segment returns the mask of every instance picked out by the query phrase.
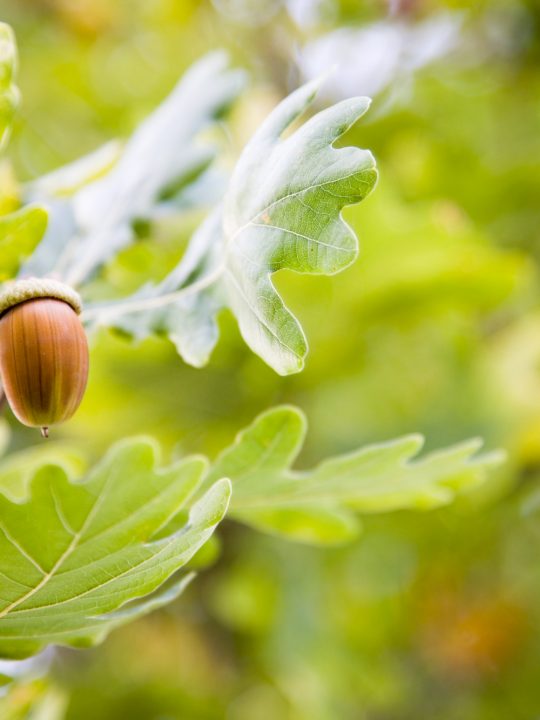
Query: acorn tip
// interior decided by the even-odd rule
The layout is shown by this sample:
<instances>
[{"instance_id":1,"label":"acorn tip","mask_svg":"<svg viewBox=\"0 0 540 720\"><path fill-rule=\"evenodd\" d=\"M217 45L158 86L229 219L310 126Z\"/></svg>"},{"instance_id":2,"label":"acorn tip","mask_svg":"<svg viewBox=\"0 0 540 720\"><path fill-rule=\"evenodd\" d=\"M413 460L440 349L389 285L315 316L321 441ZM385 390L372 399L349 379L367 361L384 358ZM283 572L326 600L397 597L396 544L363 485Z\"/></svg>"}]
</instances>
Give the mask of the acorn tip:
<instances>
[{"instance_id":1,"label":"acorn tip","mask_svg":"<svg viewBox=\"0 0 540 720\"><path fill-rule=\"evenodd\" d=\"M42 428L41 426L41 434L43 438L47 439L49 436L49 429L47 426L43 426Z\"/></svg>"}]
</instances>

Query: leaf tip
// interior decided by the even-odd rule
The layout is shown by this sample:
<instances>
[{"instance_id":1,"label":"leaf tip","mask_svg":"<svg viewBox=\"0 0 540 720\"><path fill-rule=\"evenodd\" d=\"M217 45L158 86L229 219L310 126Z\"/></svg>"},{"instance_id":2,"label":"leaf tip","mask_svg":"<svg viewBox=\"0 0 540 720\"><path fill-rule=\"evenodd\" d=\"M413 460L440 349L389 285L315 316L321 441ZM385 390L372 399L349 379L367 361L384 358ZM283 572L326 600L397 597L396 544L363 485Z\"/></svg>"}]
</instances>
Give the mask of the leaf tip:
<instances>
[{"instance_id":1,"label":"leaf tip","mask_svg":"<svg viewBox=\"0 0 540 720\"><path fill-rule=\"evenodd\" d=\"M226 515L232 493L232 484L230 478L224 477L215 482L197 502L192 506L189 516L189 524L207 528L215 527Z\"/></svg>"}]
</instances>

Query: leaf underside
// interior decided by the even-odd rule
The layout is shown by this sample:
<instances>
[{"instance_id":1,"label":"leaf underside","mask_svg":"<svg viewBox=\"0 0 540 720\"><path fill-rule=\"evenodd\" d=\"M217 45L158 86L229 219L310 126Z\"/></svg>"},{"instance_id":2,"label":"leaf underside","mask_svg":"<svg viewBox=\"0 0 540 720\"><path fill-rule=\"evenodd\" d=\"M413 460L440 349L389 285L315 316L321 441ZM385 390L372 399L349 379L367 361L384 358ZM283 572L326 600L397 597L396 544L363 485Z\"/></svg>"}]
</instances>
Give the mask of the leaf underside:
<instances>
[{"instance_id":1,"label":"leaf underside","mask_svg":"<svg viewBox=\"0 0 540 720\"><path fill-rule=\"evenodd\" d=\"M289 374L302 370L308 345L301 327L273 286L270 276L279 270L286 269L302 273L333 275L348 266L357 258L358 246L355 234L340 216L344 206L358 203L372 191L377 179L374 159L370 152L353 147L336 148L332 146L369 108L368 98L352 98L318 113L287 138L281 136L312 101L320 83L316 82L302 87L284 100L268 118L242 153L232 178L224 203L225 261L224 283L228 302L239 323L240 330L247 344L280 374Z\"/></svg>"},{"instance_id":2,"label":"leaf underside","mask_svg":"<svg viewBox=\"0 0 540 720\"><path fill-rule=\"evenodd\" d=\"M352 98L318 113L287 137L282 135L311 103L320 83L316 82L302 87L287 98L274 110L245 148L233 173L222 207L215 211L194 235L183 260L161 284L144 288L133 296L120 301L90 308L86 316L89 324L113 327L138 339L157 333L168 335L186 362L199 367L207 361L218 339L216 315L223 307L232 310L248 346L277 372L284 375L301 371L307 351L307 344L302 328L274 287L271 275L282 269L303 273L332 275L350 265L357 257L357 239L340 214L344 207L361 201L374 187L377 177L374 159L370 152L353 147L335 148L334 144L366 111L369 105L368 98Z\"/></svg>"}]
</instances>

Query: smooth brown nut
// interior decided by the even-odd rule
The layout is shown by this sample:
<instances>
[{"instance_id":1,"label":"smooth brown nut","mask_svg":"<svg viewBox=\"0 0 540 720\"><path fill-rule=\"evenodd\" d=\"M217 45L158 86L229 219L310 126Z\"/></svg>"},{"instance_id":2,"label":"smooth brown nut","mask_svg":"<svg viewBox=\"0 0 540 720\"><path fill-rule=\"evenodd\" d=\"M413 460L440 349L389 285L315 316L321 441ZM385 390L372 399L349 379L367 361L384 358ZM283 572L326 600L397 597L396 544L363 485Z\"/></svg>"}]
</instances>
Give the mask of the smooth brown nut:
<instances>
[{"instance_id":1,"label":"smooth brown nut","mask_svg":"<svg viewBox=\"0 0 540 720\"><path fill-rule=\"evenodd\" d=\"M88 375L88 346L85 332L72 304L61 299L48 297L38 297L22 301L6 310L0 317L0 373L5 394L12 410L20 422L31 427L41 427L45 436L49 426L69 419L78 408L84 394Z\"/></svg>"}]
</instances>

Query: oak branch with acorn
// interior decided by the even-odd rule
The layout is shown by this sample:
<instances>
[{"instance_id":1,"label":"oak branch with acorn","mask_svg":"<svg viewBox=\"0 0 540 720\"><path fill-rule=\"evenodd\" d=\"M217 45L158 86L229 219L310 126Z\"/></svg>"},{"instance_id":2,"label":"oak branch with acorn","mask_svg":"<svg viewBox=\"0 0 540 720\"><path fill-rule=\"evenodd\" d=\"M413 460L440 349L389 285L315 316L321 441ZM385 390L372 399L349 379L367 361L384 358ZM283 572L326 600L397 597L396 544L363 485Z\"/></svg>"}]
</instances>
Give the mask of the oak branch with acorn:
<instances>
[{"instance_id":1,"label":"oak branch with acorn","mask_svg":"<svg viewBox=\"0 0 540 720\"><path fill-rule=\"evenodd\" d=\"M225 55L212 54L190 68L163 104L124 142L111 142L86 157L23 186L18 210L0 216L0 371L4 393L17 419L47 435L50 427L71 418L82 400L88 374L87 334L104 325L140 340L154 334L170 338L184 361L198 368L207 362L218 340L217 314L231 312L247 345L280 375L301 371L308 349L303 329L273 285L273 275L280 270L331 275L351 265L358 255L357 236L342 218L343 207L362 201L376 185L377 169L370 151L334 145L369 108L368 98L352 98L317 112L291 132L291 125L311 107L320 82L302 86L282 101L257 130L228 175L216 168L217 146L204 139L224 115L244 86L244 73L229 69ZM209 538L225 515L258 530L311 544L340 544L359 533L359 514L410 508L427 509L451 503L458 494L476 487L501 460L500 453L477 454L481 443L471 441L416 459L423 439L415 434L328 459L306 472L293 468L307 429L300 410L284 405L264 412L212 463L200 456L186 457L167 468L159 468L156 442L142 438L121 440L83 479L73 480L69 462L41 446L37 461L15 452L8 454L9 472L3 470L4 426L0 435L0 658L24 658L51 644L85 646L102 640L110 630L175 599L192 576L174 577ZM195 208L207 217L191 238L180 262L159 283L147 283L125 298L101 276L103 282L91 284L111 259L137 239L136 227L144 222L152 233L153 223L167 214L179 219ZM19 94L12 81L17 64L12 31L0 23L0 143L6 143Z\"/></svg>"}]
</instances>

